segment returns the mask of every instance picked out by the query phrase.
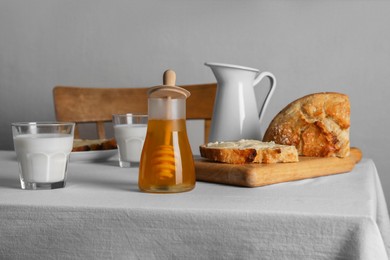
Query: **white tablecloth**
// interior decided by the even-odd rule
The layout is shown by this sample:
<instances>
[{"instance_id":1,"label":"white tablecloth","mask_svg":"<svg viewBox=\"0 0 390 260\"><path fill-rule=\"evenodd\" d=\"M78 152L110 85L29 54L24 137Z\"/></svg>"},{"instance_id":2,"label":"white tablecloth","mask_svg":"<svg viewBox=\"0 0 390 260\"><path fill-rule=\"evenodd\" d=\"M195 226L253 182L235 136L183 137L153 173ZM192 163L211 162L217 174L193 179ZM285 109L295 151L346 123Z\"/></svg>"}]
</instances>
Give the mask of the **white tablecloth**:
<instances>
[{"instance_id":1,"label":"white tablecloth","mask_svg":"<svg viewBox=\"0 0 390 260\"><path fill-rule=\"evenodd\" d=\"M199 182L194 190L186 193L157 195L139 192L137 185L138 168L119 168L116 161L93 163L70 162L67 186L63 189L36 191L21 190L18 178L18 168L13 151L0 151L0 259L377 259L387 259L390 252L390 226L388 213L382 189L374 163L369 159L363 159L350 173L254 188L246 188Z\"/></svg>"}]
</instances>

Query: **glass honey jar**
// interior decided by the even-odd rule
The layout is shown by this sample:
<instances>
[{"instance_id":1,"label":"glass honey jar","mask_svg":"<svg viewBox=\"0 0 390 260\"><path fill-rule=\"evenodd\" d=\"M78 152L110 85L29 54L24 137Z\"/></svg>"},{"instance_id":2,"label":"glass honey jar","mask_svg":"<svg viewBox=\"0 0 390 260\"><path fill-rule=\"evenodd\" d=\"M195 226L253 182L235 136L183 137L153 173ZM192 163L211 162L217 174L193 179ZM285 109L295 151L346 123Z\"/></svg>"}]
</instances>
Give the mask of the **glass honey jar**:
<instances>
[{"instance_id":1,"label":"glass honey jar","mask_svg":"<svg viewBox=\"0 0 390 260\"><path fill-rule=\"evenodd\" d=\"M195 170L193 157L189 141L187 136L186 123L186 99L190 96L190 92L182 88L175 86L176 75L173 71L169 70L164 73L164 85L151 88L148 92L148 121L147 132L142 152L140 163L138 186L141 191L155 193L168 193L183 192L191 190L195 187Z\"/></svg>"}]
</instances>

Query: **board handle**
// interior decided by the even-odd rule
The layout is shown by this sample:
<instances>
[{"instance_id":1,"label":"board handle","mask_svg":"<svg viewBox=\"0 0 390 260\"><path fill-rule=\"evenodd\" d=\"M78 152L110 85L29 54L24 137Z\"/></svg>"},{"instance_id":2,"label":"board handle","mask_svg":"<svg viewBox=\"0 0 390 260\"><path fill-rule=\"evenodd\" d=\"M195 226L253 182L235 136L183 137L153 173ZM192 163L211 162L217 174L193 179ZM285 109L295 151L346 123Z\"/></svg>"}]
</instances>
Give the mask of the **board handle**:
<instances>
[{"instance_id":1,"label":"board handle","mask_svg":"<svg viewBox=\"0 0 390 260\"><path fill-rule=\"evenodd\" d=\"M360 162L362 158L363 155L361 150L359 148L355 147L351 147L350 152L350 156L355 162L356 163Z\"/></svg>"}]
</instances>

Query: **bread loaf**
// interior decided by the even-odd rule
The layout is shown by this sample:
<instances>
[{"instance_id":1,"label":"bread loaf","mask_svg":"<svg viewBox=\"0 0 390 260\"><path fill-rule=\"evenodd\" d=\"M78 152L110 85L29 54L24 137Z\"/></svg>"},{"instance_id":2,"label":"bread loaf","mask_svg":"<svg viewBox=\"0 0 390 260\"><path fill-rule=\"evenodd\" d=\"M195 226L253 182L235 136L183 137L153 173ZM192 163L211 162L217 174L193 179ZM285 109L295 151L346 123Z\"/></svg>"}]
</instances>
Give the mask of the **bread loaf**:
<instances>
[{"instance_id":1,"label":"bread loaf","mask_svg":"<svg viewBox=\"0 0 390 260\"><path fill-rule=\"evenodd\" d=\"M293 145L297 148L299 155L321 157L330 157L334 156L341 157L349 156L350 148L349 132L350 126L350 103L347 95L338 93L326 92L324 93L317 93L305 96L292 102L279 112L271 122L263 137L263 141L267 142L272 141L279 144Z\"/></svg>"},{"instance_id":2,"label":"bread loaf","mask_svg":"<svg viewBox=\"0 0 390 260\"><path fill-rule=\"evenodd\" d=\"M235 142L217 142L205 144L200 146L200 152L201 156L213 161L233 164L256 163L267 163L290 162L298 162L298 154L296 149L294 146L280 145L270 142L265 143L257 140L240 140Z\"/></svg>"}]
</instances>

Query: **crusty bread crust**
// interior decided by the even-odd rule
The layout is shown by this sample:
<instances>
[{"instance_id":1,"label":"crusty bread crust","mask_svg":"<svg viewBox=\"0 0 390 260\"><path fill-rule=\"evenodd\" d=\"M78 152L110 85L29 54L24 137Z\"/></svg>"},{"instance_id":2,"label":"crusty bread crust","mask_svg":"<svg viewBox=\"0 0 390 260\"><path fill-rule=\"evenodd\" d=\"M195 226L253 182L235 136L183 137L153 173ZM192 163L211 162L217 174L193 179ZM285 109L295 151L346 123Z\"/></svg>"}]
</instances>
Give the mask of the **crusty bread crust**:
<instances>
[{"instance_id":1,"label":"crusty bread crust","mask_svg":"<svg viewBox=\"0 0 390 260\"><path fill-rule=\"evenodd\" d=\"M281 145L277 145L273 143L268 147L264 147L260 148L254 146L252 147L239 148L233 147L220 147L208 146L211 144L200 145L200 152L201 156L208 159L212 161L234 164L257 163L267 163L294 162L298 162L298 154L296 148L293 146Z\"/></svg>"},{"instance_id":2,"label":"crusty bread crust","mask_svg":"<svg viewBox=\"0 0 390 260\"><path fill-rule=\"evenodd\" d=\"M348 96L344 94L331 92L310 94L292 102L275 116L264 135L263 141L273 141L278 144L293 145L297 148L299 155L321 157L330 157L334 156L341 157L349 156L350 150L349 132L350 126L350 104Z\"/></svg>"}]
</instances>

